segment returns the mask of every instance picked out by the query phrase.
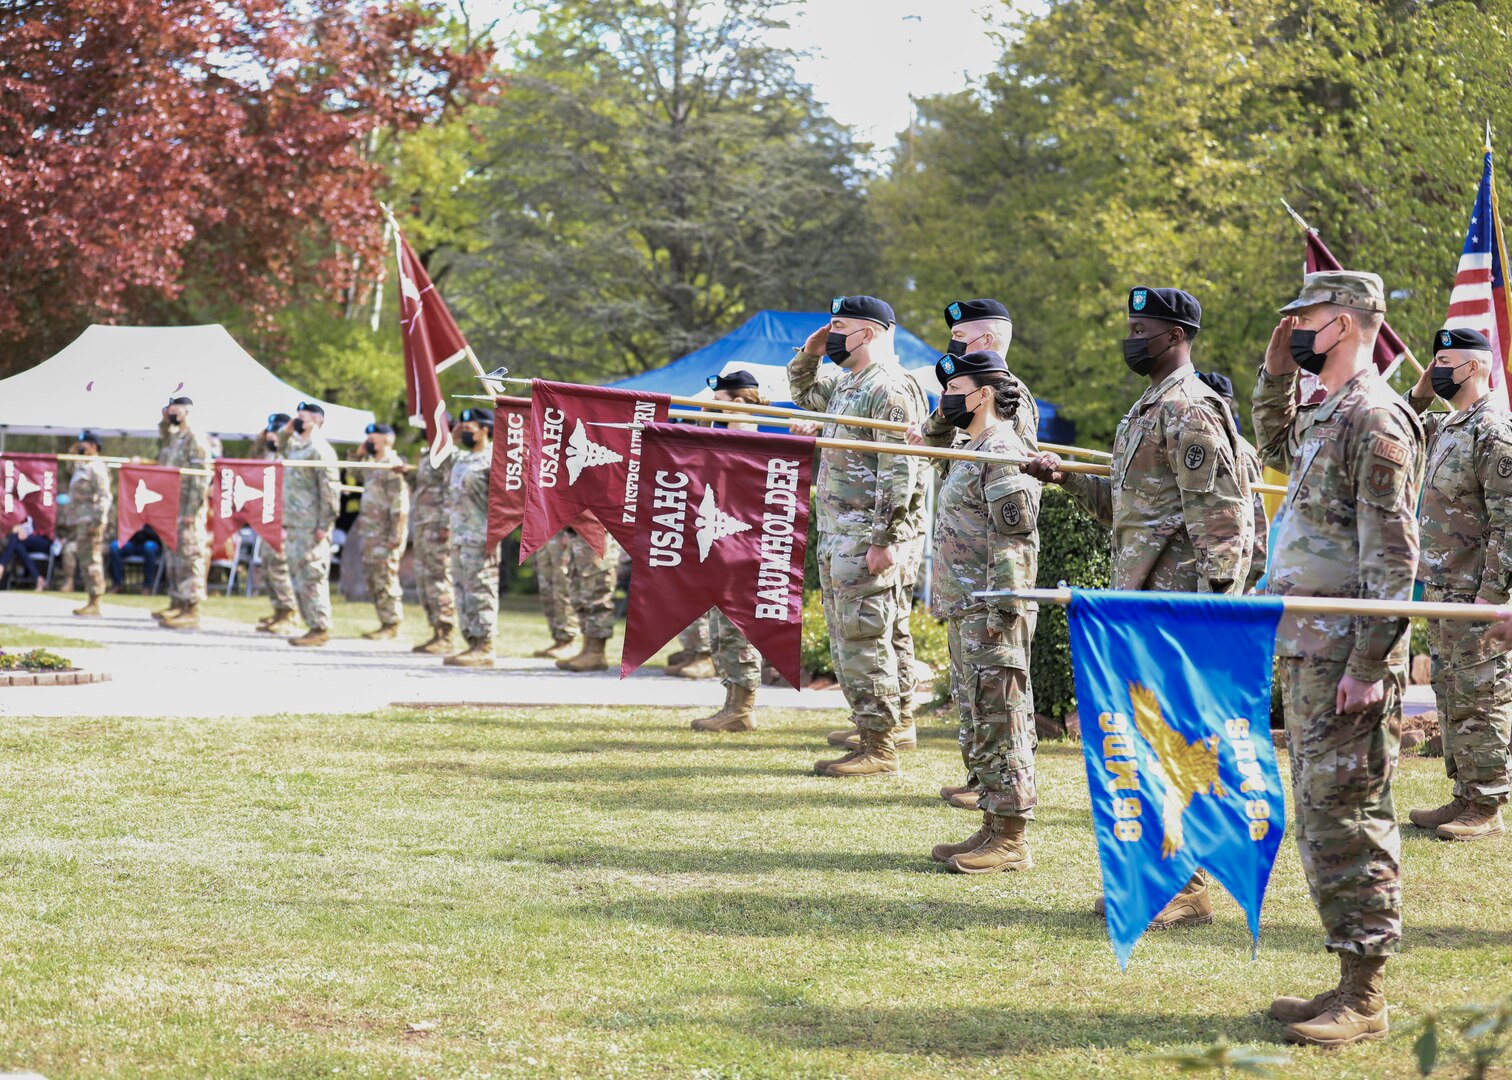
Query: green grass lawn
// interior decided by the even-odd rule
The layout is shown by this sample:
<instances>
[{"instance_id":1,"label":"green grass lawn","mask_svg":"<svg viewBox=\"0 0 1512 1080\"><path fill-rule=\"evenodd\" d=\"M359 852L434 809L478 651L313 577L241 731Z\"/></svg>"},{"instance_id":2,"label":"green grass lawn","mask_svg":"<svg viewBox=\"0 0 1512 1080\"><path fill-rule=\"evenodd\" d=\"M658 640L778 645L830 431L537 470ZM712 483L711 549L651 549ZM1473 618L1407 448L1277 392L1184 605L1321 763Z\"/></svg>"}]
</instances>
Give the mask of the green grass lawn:
<instances>
[{"instance_id":1,"label":"green grass lawn","mask_svg":"<svg viewBox=\"0 0 1512 1080\"><path fill-rule=\"evenodd\" d=\"M0 624L0 649L9 649L13 650L39 648L54 649L99 648L99 643L63 636L40 632L21 626Z\"/></svg>"},{"instance_id":2,"label":"green grass lawn","mask_svg":"<svg viewBox=\"0 0 1512 1080\"><path fill-rule=\"evenodd\" d=\"M689 709L456 709L233 720L5 720L0 757L6 821L0 836L0 1067L59 1077L560 1076L948 1076L1054 1077L1175 1075L1145 1055L1216 1038L1274 1044L1282 1029L1261 1015L1274 993L1312 993L1334 977L1290 840L1283 845L1255 963L1238 906L1220 896L1216 926L1146 937L1121 975L1092 904L1099 883L1079 746L1042 746L1040 819L1031 831L1036 869L1020 876L949 876L926 859L930 844L972 832L974 816L942 806L934 791L957 778L960 759L942 719L929 724L902 780L836 781L808 773L836 713L768 713L759 732L708 739L686 731ZM1413 1076L1408 1021L1428 1007L1488 999L1512 989L1512 905L1507 902L1508 845L1448 846L1409 830L1405 844L1407 951L1389 969L1396 1032L1389 1042L1332 1054L1298 1051L1284 1075L1323 1078ZM1406 759L1398 788L1399 814L1444 792L1440 762Z\"/></svg>"}]
</instances>

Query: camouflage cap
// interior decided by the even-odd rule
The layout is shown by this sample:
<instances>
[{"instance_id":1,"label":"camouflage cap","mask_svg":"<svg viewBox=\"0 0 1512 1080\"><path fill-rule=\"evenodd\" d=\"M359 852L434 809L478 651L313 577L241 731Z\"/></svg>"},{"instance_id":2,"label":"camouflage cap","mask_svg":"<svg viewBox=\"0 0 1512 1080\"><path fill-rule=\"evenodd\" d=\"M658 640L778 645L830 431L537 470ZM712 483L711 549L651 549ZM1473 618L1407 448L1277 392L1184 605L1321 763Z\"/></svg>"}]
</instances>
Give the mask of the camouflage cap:
<instances>
[{"instance_id":1,"label":"camouflage cap","mask_svg":"<svg viewBox=\"0 0 1512 1080\"><path fill-rule=\"evenodd\" d=\"M1302 288L1297 298L1279 310L1283 314L1320 304L1332 304L1375 313L1384 313L1386 309L1383 283L1379 276L1369 272L1342 270L1305 273Z\"/></svg>"}]
</instances>

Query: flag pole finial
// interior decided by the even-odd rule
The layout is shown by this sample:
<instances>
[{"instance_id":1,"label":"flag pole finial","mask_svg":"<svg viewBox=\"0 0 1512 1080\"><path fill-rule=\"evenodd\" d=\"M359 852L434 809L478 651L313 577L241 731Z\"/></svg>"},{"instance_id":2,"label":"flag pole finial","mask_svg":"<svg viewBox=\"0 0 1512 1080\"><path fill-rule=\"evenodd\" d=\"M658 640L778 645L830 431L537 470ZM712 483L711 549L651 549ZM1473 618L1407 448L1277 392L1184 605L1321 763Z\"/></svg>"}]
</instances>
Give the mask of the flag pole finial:
<instances>
[{"instance_id":1,"label":"flag pole finial","mask_svg":"<svg viewBox=\"0 0 1512 1080\"><path fill-rule=\"evenodd\" d=\"M1302 217L1289 203L1285 198L1281 198L1282 205L1295 222L1306 232L1314 232L1312 228Z\"/></svg>"},{"instance_id":2,"label":"flag pole finial","mask_svg":"<svg viewBox=\"0 0 1512 1080\"><path fill-rule=\"evenodd\" d=\"M1485 122L1485 153L1492 153L1492 138L1491 123L1488 117Z\"/></svg>"}]
</instances>

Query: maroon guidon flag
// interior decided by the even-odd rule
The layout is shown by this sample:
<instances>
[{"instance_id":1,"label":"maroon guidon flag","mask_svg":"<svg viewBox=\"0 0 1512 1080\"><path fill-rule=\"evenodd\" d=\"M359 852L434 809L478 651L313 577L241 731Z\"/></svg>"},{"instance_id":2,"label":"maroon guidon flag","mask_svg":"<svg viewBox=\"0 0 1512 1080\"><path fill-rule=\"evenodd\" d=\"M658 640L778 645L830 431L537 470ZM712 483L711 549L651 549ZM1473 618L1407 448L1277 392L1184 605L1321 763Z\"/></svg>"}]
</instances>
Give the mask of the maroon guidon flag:
<instances>
[{"instance_id":1,"label":"maroon guidon flag","mask_svg":"<svg viewBox=\"0 0 1512 1080\"><path fill-rule=\"evenodd\" d=\"M493 449L488 512L488 543L491 550L523 522L525 508L525 471L527 456L526 432L532 404L529 399L499 395L496 400ZM604 550L604 528L590 512L585 511L570 526L600 553Z\"/></svg>"},{"instance_id":2,"label":"maroon guidon flag","mask_svg":"<svg viewBox=\"0 0 1512 1080\"><path fill-rule=\"evenodd\" d=\"M30 516L37 533L51 538L55 536L56 520L56 498L58 491L58 460L53 454L0 453L0 528L7 532Z\"/></svg>"},{"instance_id":3,"label":"maroon guidon flag","mask_svg":"<svg viewBox=\"0 0 1512 1080\"><path fill-rule=\"evenodd\" d=\"M143 525L150 525L167 548L176 552L178 511L180 502L181 474L178 468L144 464L124 464L119 471L118 514L118 540L123 547Z\"/></svg>"},{"instance_id":4,"label":"maroon guidon flag","mask_svg":"<svg viewBox=\"0 0 1512 1080\"><path fill-rule=\"evenodd\" d=\"M666 421L670 399L665 395L553 382L534 379L530 418L526 431L525 503L520 554L521 562L563 528L572 526L584 511L590 511L628 551L636 537L639 496L643 483L641 425ZM584 535L602 556L603 542Z\"/></svg>"},{"instance_id":5,"label":"maroon guidon flag","mask_svg":"<svg viewBox=\"0 0 1512 1080\"><path fill-rule=\"evenodd\" d=\"M410 423L425 426L430 444L430 456L433 467L437 467L454 449L446 420L447 412L437 376L440 371L471 355L471 350L439 293L394 220L389 216L396 238L400 292L401 327Z\"/></svg>"},{"instance_id":6,"label":"maroon guidon flag","mask_svg":"<svg viewBox=\"0 0 1512 1080\"><path fill-rule=\"evenodd\" d=\"M283 505L284 467L280 462L256 459L218 459L212 465L213 475L209 496L210 524L213 549L218 549L244 526L249 527L277 552L282 553L284 544Z\"/></svg>"},{"instance_id":7,"label":"maroon guidon flag","mask_svg":"<svg viewBox=\"0 0 1512 1080\"><path fill-rule=\"evenodd\" d=\"M798 686L804 571L814 439L658 423L643 430L642 472L632 553L631 583L621 676L626 677L708 609L717 606L792 686Z\"/></svg>"}]
</instances>

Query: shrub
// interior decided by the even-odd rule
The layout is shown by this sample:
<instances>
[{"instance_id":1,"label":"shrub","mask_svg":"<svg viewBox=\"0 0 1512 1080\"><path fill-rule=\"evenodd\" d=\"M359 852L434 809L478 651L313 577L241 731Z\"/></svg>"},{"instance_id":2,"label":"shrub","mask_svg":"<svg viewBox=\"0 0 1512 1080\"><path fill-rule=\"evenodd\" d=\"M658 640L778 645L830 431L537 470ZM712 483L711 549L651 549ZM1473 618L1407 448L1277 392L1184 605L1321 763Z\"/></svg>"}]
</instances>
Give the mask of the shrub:
<instances>
[{"instance_id":1,"label":"shrub","mask_svg":"<svg viewBox=\"0 0 1512 1080\"><path fill-rule=\"evenodd\" d=\"M916 658L934 670L936 694L941 699L949 693L948 625L933 617L922 605L915 605L909 618ZM834 674L828 629L825 620L821 596L818 590L805 591L801 637L800 658L801 666L812 674Z\"/></svg>"},{"instance_id":2,"label":"shrub","mask_svg":"<svg viewBox=\"0 0 1512 1080\"><path fill-rule=\"evenodd\" d=\"M833 663L830 651L828 631L820 593L817 589L805 590L801 632L800 660L802 668L815 675L833 673Z\"/></svg>"},{"instance_id":3,"label":"shrub","mask_svg":"<svg viewBox=\"0 0 1512 1080\"><path fill-rule=\"evenodd\" d=\"M1062 583L1085 588L1107 588L1111 579L1111 532L1084 513L1067 492L1048 484L1043 490L1039 520L1040 548L1037 586L1045 588L1057 587ZM1037 712L1059 719L1076 707L1066 611L1061 606L1041 605L1032 647L1031 678Z\"/></svg>"},{"instance_id":4,"label":"shrub","mask_svg":"<svg viewBox=\"0 0 1512 1080\"><path fill-rule=\"evenodd\" d=\"M22 653L0 651L0 671L67 671L73 668L71 661L47 650L38 648Z\"/></svg>"}]
</instances>

